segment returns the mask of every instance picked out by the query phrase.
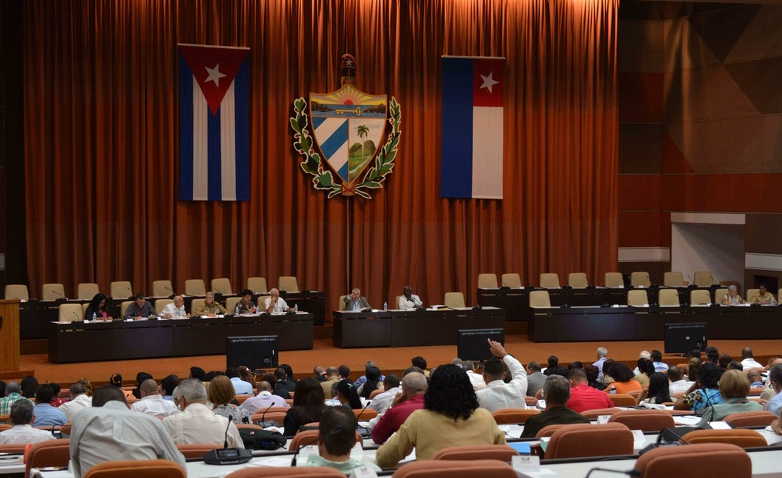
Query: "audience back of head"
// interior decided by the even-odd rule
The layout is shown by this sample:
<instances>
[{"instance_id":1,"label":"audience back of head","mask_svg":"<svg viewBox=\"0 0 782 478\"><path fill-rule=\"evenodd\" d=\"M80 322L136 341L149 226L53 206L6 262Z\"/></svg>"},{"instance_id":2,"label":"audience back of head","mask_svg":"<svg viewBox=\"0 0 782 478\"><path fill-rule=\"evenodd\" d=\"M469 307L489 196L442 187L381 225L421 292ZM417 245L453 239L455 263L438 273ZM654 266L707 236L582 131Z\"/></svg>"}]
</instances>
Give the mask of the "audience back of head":
<instances>
[{"instance_id":1,"label":"audience back of head","mask_svg":"<svg viewBox=\"0 0 782 478\"><path fill-rule=\"evenodd\" d=\"M99 388L94 391L92 399L92 407L103 407L107 402L114 401L119 401L126 405L127 405L124 393L119 388L109 385Z\"/></svg>"},{"instance_id":2,"label":"audience back of head","mask_svg":"<svg viewBox=\"0 0 782 478\"><path fill-rule=\"evenodd\" d=\"M330 455L340 457L349 455L351 450L356 445L356 432L357 422L356 417L352 410L346 407L338 406L334 407L326 407L321 416L319 424L319 434L318 439L320 448L324 449Z\"/></svg>"},{"instance_id":3,"label":"audience back of head","mask_svg":"<svg viewBox=\"0 0 782 478\"><path fill-rule=\"evenodd\" d=\"M479 406L474 389L465 371L455 365L449 364L438 367L433 372L425 395L424 404L425 409L439 413L455 420L462 419L468 419Z\"/></svg>"}]
</instances>

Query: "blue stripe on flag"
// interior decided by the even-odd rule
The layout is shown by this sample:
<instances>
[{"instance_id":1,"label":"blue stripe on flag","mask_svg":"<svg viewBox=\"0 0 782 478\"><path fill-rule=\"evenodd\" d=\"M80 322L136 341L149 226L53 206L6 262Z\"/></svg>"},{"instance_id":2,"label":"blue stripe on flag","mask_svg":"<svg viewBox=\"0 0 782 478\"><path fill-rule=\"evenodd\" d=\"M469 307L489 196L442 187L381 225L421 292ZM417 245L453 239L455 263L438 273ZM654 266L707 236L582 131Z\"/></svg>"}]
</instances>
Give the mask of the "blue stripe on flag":
<instances>
[{"instance_id":1,"label":"blue stripe on flag","mask_svg":"<svg viewBox=\"0 0 782 478\"><path fill-rule=\"evenodd\" d=\"M442 82L441 175L440 197L457 198L470 198L472 194L472 151L473 129L473 63L471 59L442 58Z\"/></svg>"},{"instance_id":2,"label":"blue stripe on flag","mask_svg":"<svg viewBox=\"0 0 782 478\"><path fill-rule=\"evenodd\" d=\"M321 149L326 158L330 158L348 139L348 120L344 120L343 122L327 140L321 145Z\"/></svg>"},{"instance_id":3,"label":"blue stripe on flag","mask_svg":"<svg viewBox=\"0 0 782 478\"><path fill-rule=\"evenodd\" d=\"M313 130L318 128L326 119L325 117L314 117L313 116L312 121Z\"/></svg>"},{"instance_id":4,"label":"blue stripe on flag","mask_svg":"<svg viewBox=\"0 0 782 478\"><path fill-rule=\"evenodd\" d=\"M208 154L208 200L222 200L221 193L221 153L220 130L220 108L216 113L212 115L211 111L207 111L208 144L207 148Z\"/></svg>"},{"instance_id":5,"label":"blue stripe on flag","mask_svg":"<svg viewBox=\"0 0 782 478\"><path fill-rule=\"evenodd\" d=\"M179 196L181 200L193 200L193 125L192 72L181 55L179 59L180 107L180 113L179 117L180 127L180 173Z\"/></svg>"},{"instance_id":6,"label":"blue stripe on flag","mask_svg":"<svg viewBox=\"0 0 782 478\"><path fill-rule=\"evenodd\" d=\"M250 75L249 68L250 62L246 59L241 68L234 81L235 109L235 139L236 149L235 153L236 161L235 175L236 179L236 200L241 201L249 200L249 179L250 175L249 160L249 95Z\"/></svg>"}]
</instances>

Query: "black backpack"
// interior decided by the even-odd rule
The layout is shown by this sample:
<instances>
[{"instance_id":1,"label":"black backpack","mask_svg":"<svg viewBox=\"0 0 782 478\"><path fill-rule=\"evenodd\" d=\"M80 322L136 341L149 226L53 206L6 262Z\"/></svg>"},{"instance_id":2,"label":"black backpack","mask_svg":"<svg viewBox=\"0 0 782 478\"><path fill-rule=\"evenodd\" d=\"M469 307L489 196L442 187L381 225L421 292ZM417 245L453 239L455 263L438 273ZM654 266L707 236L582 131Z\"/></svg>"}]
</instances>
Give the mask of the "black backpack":
<instances>
[{"instance_id":1,"label":"black backpack","mask_svg":"<svg viewBox=\"0 0 782 478\"><path fill-rule=\"evenodd\" d=\"M287 441L281 433L277 432L247 428L240 428L239 432L246 449L276 450L285 446Z\"/></svg>"}]
</instances>

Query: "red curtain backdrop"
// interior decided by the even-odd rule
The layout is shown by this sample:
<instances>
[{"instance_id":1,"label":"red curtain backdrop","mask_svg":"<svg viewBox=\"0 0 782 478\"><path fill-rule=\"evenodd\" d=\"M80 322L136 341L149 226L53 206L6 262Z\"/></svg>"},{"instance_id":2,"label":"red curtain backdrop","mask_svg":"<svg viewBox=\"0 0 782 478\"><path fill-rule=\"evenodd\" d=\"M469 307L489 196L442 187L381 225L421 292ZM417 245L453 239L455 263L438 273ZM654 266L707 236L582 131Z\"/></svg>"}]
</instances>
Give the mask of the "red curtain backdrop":
<instances>
[{"instance_id":1,"label":"red curtain backdrop","mask_svg":"<svg viewBox=\"0 0 782 478\"><path fill-rule=\"evenodd\" d=\"M461 290L473 301L479 272L520 272L525 283L537 284L540 272L587 272L591 281L602 281L603 272L616 269L617 233L617 0L226 0L222 1L102 0L25 1L25 137L28 267L33 296L44 282L63 282L72 296L78 282L98 282L105 291L112 280L131 280L137 290L150 293L151 280L171 278L179 291L186 279L228 276L237 290L249 275L262 275L274 286L279 275L295 274L304 288L327 290L331 301L352 286L361 287L375 306L398 294L403 285L412 284L428 303L442 303L444 291ZM178 141L176 47L177 42L250 46L252 63L251 138L251 201L243 203L177 201ZM339 87L339 56L346 51L354 54L358 63L357 85L368 92L395 95L402 105L403 133L396 169L373 200L329 199L313 189L290 145L289 117L293 98ZM438 190L440 151L440 55L506 56L504 200L441 200Z\"/></svg>"}]
</instances>

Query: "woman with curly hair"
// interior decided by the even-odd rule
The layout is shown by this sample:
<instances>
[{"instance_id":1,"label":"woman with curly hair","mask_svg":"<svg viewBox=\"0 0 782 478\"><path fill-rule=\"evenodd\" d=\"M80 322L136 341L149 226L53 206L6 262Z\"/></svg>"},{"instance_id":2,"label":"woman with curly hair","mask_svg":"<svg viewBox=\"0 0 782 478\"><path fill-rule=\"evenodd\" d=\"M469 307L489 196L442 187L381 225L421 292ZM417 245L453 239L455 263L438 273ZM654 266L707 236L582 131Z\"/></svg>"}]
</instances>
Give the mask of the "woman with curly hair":
<instances>
[{"instance_id":1,"label":"woman with curly hair","mask_svg":"<svg viewBox=\"0 0 782 478\"><path fill-rule=\"evenodd\" d=\"M438 367L433 373L424 398L424 409L414 411L391 438L377 450L376 463L383 468L390 468L395 466L415 449L417 459L430 459L439 451L447 447L477 445L505 444L504 434L498 427L491 413L487 410L479 407L475 392L465 371L455 365L449 364Z\"/></svg>"},{"instance_id":2,"label":"woman with curly hair","mask_svg":"<svg viewBox=\"0 0 782 478\"><path fill-rule=\"evenodd\" d=\"M711 362L707 362L702 364L698 372L697 380L693 385L688 393L673 406L678 410L691 410L698 415L702 414L705 409L712 406L723 402L723 398L720 392L719 383L721 376L724 371L717 365Z\"/></svg>"}]
</instances>

